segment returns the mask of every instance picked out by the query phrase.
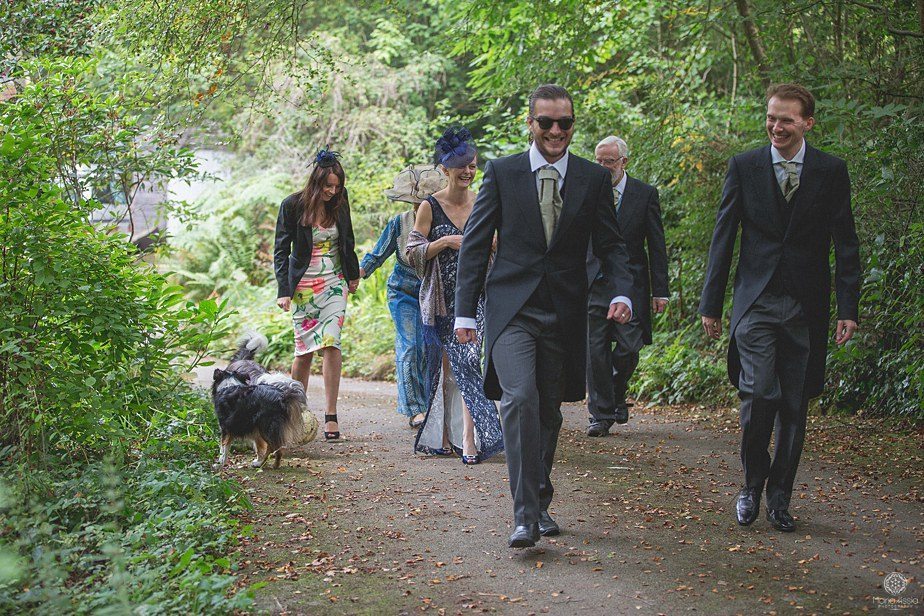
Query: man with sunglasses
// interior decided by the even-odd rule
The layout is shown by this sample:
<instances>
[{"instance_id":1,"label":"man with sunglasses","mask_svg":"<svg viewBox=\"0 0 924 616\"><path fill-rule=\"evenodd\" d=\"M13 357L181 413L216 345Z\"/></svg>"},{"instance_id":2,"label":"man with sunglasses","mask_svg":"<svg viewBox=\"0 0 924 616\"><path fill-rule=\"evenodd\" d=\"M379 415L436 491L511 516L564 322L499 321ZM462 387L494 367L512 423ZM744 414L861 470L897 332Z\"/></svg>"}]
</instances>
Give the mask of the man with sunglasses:
<instances>
[{"instance_id":1,"label":"man with sunglasses","mask_svg":"<svg viewBox=\"0 0 924 616\"><path fill-rule=\"evenodd\" d=\"M583 400L585 392L587 305L586 257L592 237L594 253L600 259L611 301L607 317L621 323L629 322L632 312L627 252L616 220L610 174L596 164L567 152L574 129L574 106L568 91L557 85L541 85L530 95L528 125L533 141L528 151L488 162L474 208L464 231L459 260L456 296L456 335L460 341L476 343L475 315L479 296L485 291L485 394L499 402L511 493L514 501L514 531L507 544L511 547L532 547L541 536L558 535L559 527L548 512L553 492L550 475L562 419L561 402ZM496 256L486 281L488 262L495 233L497 237Z\"/></svg>"},{"instance_id":2,"label":"man with sunglasses","mask_svg":"<svg viewBox=\"0 0 924 616\"><path fill-rule=\"evenodd\" d=\"M590 287L588 306L588 409L591 421L586 433L592 437L605 437L613 424L626 424L629 417L626 395L629 381L637 366L641 347L652 342L652 320L648 304L655 313L662 313L668 303L668 273L665 240L657 189L626 174L625 167L628 161L628 148L625 140L610 135L602 140L595 149L596 162L610 170L619 227L626 241L633 284L629 296L633 300L634 314L630 322L620 325L606 318L610 299L598 258L588 252L587 274Z\"/></svg>"}]
</instances>

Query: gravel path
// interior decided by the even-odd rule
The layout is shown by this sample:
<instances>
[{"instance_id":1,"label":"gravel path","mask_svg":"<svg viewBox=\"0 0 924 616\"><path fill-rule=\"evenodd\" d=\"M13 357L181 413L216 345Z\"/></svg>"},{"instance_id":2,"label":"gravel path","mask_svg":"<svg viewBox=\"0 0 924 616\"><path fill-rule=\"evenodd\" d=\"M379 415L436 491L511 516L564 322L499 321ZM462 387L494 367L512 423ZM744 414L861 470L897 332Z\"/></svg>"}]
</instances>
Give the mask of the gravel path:
<instances>
[{"instance_id":1,"label":"gravel path","mask_svg":"<svg viewBox=\"0 0 924 616\"><path fill-rule=\"evenodd\" d=\"M922 613L922 434L871 436L869 429L813 417L791 511L797 518L797 532L785 535L770 528L763 516L749 529L734 522L734 500L739 484L736 416L733 410L649 409L635 412L628 424L602 440L584 437L585 414L579 405L567 405L554 475L556 494L551 511L564 533L523 551L505 547L512 513L503 455L471 468L454 459L423 459L411 455L414 433L394 410L394 385L344 379L339 423L348 440L333 445L318 440L289 453L280 470L255 471L245 467L251 453L238 449L227 472L242 482L256 507L244 522L252 528L237 558L244 563L239 585L266 582L255 594L261 611L294 614L409 614L428 610L440 614L494 613L511 614L709 614L858 613L900 600L911 606L907 613ZM898 571L908 587L895 597L882 589L885 576ZM309 399L316 416L322 415L320 378L312 377Z\"/></svg>"}]
</instances>

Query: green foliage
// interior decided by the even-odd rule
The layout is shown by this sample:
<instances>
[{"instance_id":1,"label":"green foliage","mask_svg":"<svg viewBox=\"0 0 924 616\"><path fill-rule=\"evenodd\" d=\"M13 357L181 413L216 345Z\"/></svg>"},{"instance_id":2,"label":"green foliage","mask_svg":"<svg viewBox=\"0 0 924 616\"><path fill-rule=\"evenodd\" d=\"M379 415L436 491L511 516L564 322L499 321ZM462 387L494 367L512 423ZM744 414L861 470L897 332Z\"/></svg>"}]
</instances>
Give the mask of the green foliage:
<instances>
[{"instance_id":1,"label":"green foliage","mask_svg":"<svg viewBox=\"0 0 924 616\"><path fill-rule=\"evenodd\" d=\"M630 386L635 397L658 404L700 403L707 401L714 403L733 403L733 390L729 388L723 349L714 348L707 352L699 351L690 337L699 333L698 327L688 327L682 332L656 332L652 345L643 348L636 376Z\"/></svg>"},{"instance_id":2,"label":"green foliage","mask_svg":"<svg viewBox=\"0 0 924 616\"><path fill-rule=\"evenodd\" d=\"M0 608L4 612L124 613L224 613L249 607L250 593L235 593L228 554L238 532L231 515L246 503L235 487L193 463L214 447L215 429L202 394L190 392L183 375L201 361L225 326L225 307L211 298L195 304L148 265L125 238L89 224L89 214L101 205L88 197L93 187L119 177L128 202L141 182L190 173L189 159L134 102L106 90L94 79L95 60L49 57L17 63L16 97L0 104L0 351L0 457L3 461L0 525Z\"/></svg>"},{"instance_id":3,"label":"green foliage","mask_svg":"<svg viewBox=\"0 0 924 616\"><path fill-rule=\"evenodd\" d=\"M395 376L395 360L394 351L395 329L387 303L387 279L393 268L393 256L368 278L361 282L356 294L350 296L347 317L344 324L343 345L344 372L351 376L393 380ZM361 247L358 252L361 256L364 252Z\"/></svg>"},{"instance_id":4,"label":"green foliage","mask_svg":"<svg viewBox=\"0 0 924 616\"><path fill-rule=\"evenodd\" d=\"M82 199L83 191L67 192L69 173L80 165L84 149L102 149L109 124L94 121L108 116L105 102L90 100L74 90L70 97L87 105L89 112L73 125L73 135L48 129L59 109L45 111L46 84L38 82L25 88L20 97L0 108L4 128L0 140L0 202L4 203L0 216L0 272L0 312L5 316L0 331L0 418L4 423L3 442L20 445L27 454L61 447L73 451L93 450L136 432L134 424L172 394L178 382L177 370L199 360L224 317L212 299L196 305L185 300L182 290L138 263L132 246L119 237L98 232L85 218L96 203ZM71 166L61 163L66 155Z\"/></svg>"},{"instance_id":5,"label":"green foliage","mask_svg":"<svg viewBox=\"0 0 924 616\"><path fill-rule=\"evenodd\" d=\"M234 567L228 558L242 529L233 516L250 505L240 488L210 471L201 461L214 447L214 421L204 398L188 395L186 411L172 416L158 413L151 423L160 425L160 433L140 446L138 458L125 464L110 460L77 465L55 464L45 471L5 458L3 474L11 488L0 506L3 521L0 527L7 554L19 552L14 569L0 579L0 608L4 613L49 612L84 614L105 612L224 614L251 606L252 592L233 593Z\"/></svg>"}]
</instances>

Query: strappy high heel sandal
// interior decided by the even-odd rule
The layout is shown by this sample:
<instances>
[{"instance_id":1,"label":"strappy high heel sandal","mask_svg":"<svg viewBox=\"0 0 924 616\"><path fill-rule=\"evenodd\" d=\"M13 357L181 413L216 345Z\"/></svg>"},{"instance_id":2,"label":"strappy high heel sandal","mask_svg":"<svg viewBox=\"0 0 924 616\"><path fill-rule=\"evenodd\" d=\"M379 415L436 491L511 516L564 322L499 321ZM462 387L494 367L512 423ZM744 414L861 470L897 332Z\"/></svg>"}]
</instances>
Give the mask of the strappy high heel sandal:
<instances>
[{"instance_id":1,"label":"strappy high heel sandal","mask_svg":"<svg viewBox=\"0 0 924 616\"><path fill-rule=\"evenodd\" d=\"M329 441L340 440L341 436L340 431L328 431L324 430L324 436L325 440ZM325 414L324 417L325 423L330 422L338 422L338 418L336 414Z\"/></svg>"}]
</instances>

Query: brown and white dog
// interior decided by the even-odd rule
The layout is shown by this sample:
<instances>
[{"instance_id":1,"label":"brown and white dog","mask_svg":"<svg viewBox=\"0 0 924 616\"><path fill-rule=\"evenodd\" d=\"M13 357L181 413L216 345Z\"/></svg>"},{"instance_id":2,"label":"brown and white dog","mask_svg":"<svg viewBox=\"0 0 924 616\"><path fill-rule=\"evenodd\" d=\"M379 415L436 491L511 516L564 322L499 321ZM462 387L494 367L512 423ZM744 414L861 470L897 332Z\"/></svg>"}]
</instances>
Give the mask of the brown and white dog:
<instances>
[{"instance_id":1,"label":"brown and white dog","mask_svg":"<svg viewBox=\"0 0 924 616\"><path fill-rule=\"evenodd\" d=\"M274 468L279 468L283 448L301 443L306 431L303 415L308 415L307 402L303 385L281 373L269 373L252 358L268 344L266 338L258 333L249 331L241 340L236 352L226 369L216 369L213 376L212 397L215 412L220 428L220 455L215 469L223 467L227 461L230 443L234 438L252 440L256 456L251 465L260 468L270 454L274 455Z\"/></svg>"}]
</instances>

